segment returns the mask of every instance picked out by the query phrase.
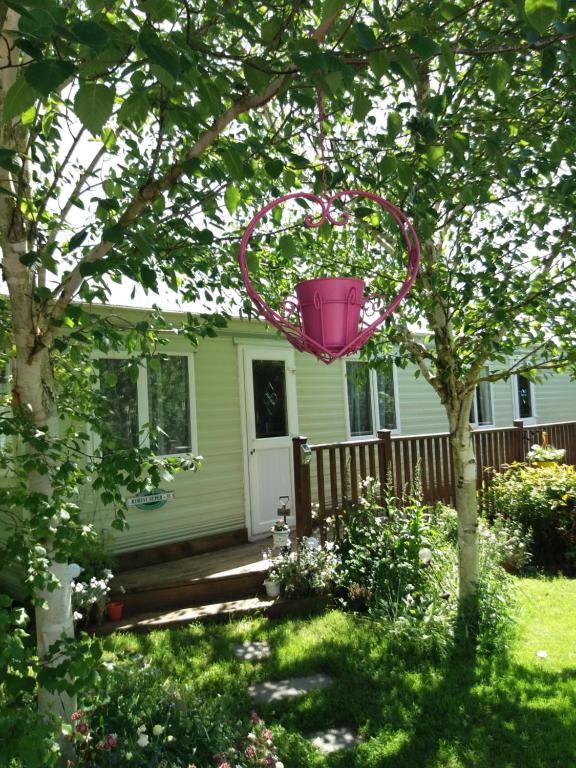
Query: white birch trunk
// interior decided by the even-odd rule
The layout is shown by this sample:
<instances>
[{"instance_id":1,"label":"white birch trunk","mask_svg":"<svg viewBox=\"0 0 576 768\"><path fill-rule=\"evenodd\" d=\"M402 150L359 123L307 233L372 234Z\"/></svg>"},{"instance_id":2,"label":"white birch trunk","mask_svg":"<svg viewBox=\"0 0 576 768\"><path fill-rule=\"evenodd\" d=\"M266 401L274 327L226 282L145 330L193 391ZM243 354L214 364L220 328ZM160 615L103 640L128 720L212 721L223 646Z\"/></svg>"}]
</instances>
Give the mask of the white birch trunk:
<instances>
[{"instance_id":1,"label":"white birch trunk","mask_svg":"<svg viewBox=\"0 0 576 768\"><path fill-rule=\"evenodd\" d=\"M44 347L34 348L35 340L33 335L23 333L15 326L14 333L16 340L15 392L19 405L35 427L46 429L53 436L58 435L58 422L53 389L53 379L48 350ZM79 575L79 566L59 563L53 559L50 541L42 542L46 548L50 562L49 571L61 584L53 591L41 590L37 596L43 599L45 606L36 608L36 630L39 659L47 658L51 647L58 639L74 637L74 626L71 596L71 581ZM63 693L54 693L40 688L38 699L40 713L53 713L69 723L72 712L77 708L75 698ZM49 475L32 472L29 478L29 489L33 492L43 494L50 501L53 491ZM58 664L62 659L51 659L53 665Z\"/></svg>"},{"instance_id":2,"label":"white birch trunk","mask_svg":"<svg viewBox=\"0 0 576 768\"><path fill-rule=\"evenodd\" d=\"M459 581L459 601L463 602L472 597L476 592L479 576L478 510L476 479L477 468L472 439L472 432L469 422L470 398L466 397L459 407L448 409L450 428L450 442L455 474L455 489L456 495L455 504L458 515Z\"/></svg>"}]
</instances>

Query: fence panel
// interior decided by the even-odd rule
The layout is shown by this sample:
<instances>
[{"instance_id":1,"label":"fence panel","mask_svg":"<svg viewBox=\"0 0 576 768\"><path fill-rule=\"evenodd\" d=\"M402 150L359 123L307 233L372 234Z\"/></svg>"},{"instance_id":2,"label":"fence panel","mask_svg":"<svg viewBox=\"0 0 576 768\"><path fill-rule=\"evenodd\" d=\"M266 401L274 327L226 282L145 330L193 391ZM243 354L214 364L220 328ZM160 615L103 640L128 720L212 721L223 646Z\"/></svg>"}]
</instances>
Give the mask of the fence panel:
<instances>
[{"instance_id":1,"label":"fence panel","mask_svg":"<svg viewBox=\"0 0 576 768\"><path fill-rule=\"evenodd\" d=\"M381 430L375 439L311 445L314 462L313 484L309 466L302 467L300 447L307 439L302 437L294 438L294 449L293 453L297 528L298 535L308 535L311 530L311 505L317 503L320 521L329 516L342 513L347 500L357 501L360 482L369 476L379 480L383 489L397 497L419 485L424 499L428 503L441 502L455 504L455 476L448 433L392 437L389 431ZM477 465L477 485L479 489L488 486L494 472L501 471L506 464L524 459L530 445L542 441L542 432L546 432L549 444L566 449L565 463L576 464L576 422L565 422L525 426L518 420L513 427L472 431L472 437Z\"/></svg>"}]
</instances>

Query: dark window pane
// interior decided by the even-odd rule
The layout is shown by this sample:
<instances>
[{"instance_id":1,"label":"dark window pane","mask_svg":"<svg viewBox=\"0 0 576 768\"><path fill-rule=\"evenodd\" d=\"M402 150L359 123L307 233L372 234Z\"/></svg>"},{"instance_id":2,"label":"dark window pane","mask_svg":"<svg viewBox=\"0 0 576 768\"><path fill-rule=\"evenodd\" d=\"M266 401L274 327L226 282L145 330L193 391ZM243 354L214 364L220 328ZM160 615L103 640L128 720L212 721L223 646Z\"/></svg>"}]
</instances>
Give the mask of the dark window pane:
<instances>
[{"instance_id":1,"label":"dark window pane","mask_svg":"<svg viewBox=\"0 0 576 768\"><path fill-rule=\"evenodd\" d=\"M101 391L108 401L109 407L107 418L107 422L115 438L122 447L129 449L137 447L139 443L137 384L133 368L132 375L128 361L121 359L107 359L101 361Z\"/></svg>"},{"instance_id":2,"label":"dark window pane","mask_svg":"<svg viewBox=\"0 0 576 768\"><path fill-rule=\"evenodd\" d=\"M381 429L388 429L392 430L397 428L395 397L393 369L391 360L384 368L379 368L376 373L378 392L379 421Z\"/></svg>"},{"instance_id":3,"label":"dark window pane","mask_svg":"<svg viewBox=\"0 0 576 768\"><path fill-rule=\"evenodd\" d=\"M530 381L521 375L517 375L517 385L519 409L519 418L531 418L533 414L531 391Z\"/></svg>"},{"instance_id":4,"label":"dark window pane","mask_svg":"<svg viewBox=\"0 0 576 768\"><path fill-rule=\"evenodd\" d=\"M493 419L491 393L491 387L490 382L481 382L477 386L476 393L477 424L481 426L493 424Z\"/></svg>"},{"instance_id":5,"label":"dark window pane","mask_svg":"<svg viewBox=\"0 0 576 768\"><path fill-rule=\"evenodd\" d=\"M190 398L189 387L188 358L184 356L169 356L164 359L154 358L148 362L148 386L149 420L151 427L157 430L156 435L151 434L151 446L157 455L165 455L189 452L191 447Z\"/></svg>"},{"instance_id":6,"label":"dark window pane","mask_svg":"<svg viewBox=\"0 0 576 768\"><path fill-rule=\"evenodd\" d=\"M287 406L286 401L285 368L284 361L262 360L252 360L256 439L288 436Z\"/></svg>"},{"instance_id":7,"label":"dark window pane","mask_svg":"<svg viewBox=\"0 0 576 768\"><path fill-rule=\"evenodd\" d=\"M351 436L369 435L373 434L373 429L370 386L370 372L367 364L348 362L346 365L348 402L350 429Z\"/></svg>"}]
</instances>

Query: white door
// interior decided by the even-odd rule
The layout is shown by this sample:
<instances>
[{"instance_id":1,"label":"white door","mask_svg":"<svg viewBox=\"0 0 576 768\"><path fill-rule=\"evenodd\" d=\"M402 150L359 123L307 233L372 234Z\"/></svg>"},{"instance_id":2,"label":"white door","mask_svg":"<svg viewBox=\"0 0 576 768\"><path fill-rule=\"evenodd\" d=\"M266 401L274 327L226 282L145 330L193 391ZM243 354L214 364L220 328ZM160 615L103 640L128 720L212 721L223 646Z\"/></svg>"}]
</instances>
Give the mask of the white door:
<instances>
[{"instance_id":1,"label":"white door","mask_svg":"<svg viewBox=\"0 0 576 768\"><path fill-rule=\"evenodd\" d=\"M292 468L292 437L298 432L294 356L293 351L262 347L244 347L243 355L246 431L246 450L248 493L247 503L249 535L254 538L267 533L276 519L281 497L289 497L288 505L292 513L287 521L291 526L295 525Z\"/></svg>"}]
</instances>

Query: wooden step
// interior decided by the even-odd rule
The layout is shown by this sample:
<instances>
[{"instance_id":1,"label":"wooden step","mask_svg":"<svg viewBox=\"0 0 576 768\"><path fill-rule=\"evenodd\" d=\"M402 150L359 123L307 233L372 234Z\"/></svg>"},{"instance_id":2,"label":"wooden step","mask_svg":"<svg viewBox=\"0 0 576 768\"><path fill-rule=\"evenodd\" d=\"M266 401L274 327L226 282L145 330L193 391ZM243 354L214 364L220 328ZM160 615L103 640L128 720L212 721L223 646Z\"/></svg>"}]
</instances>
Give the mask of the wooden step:
<instances>
[{"instance_id":1,"label":"wooden step","mask_svg":"<svg viewBox=\"0 0 576 768\"><path fill-rule=\"evenodd\" d=\"M123 594L111 594L111 600L120 599L124 604L124 615L128 616L144 611L166 611L173 609L239 599L247 597L254 597L262 587L266 572L262 570L256 570L251 572L217 578L208 578L196 580L185 584L176 584L156 587L148 586L138 589L133 588Z\"/></svg>"},{"instance_id":2,"label":"wooden step","mask_svg":"<svg viewBox=\"0 0 576 768\"><path fill-rule=\"evenodd\" d=\"M157 630L177 628L196 621L207 622L220 622L241 618L247 615L264 615L270 618L277 618L287 616L307 616L323 611L330 603L327 597L314 597L298 599L290 599L258 597L241 599L187 607L170 611L150 611L123 618L118 621L105 623L100 626L87 627L87 631L101 636L117 632L134 632L143 633Z\"/></svg>"},{"instance_id":3,"label":"wooden step","mask_svg":"<svg viewBox=\"0 0 576 768\"><path fill-rule=\"evenodd\" d=\"M144 567L122 572L117 575L112 584L110 599L124 602L124 616L130 616L143 611L167 611L173 609L229 601L247 597L254 597L261 590L268 564L261 555L268 547L268 541L263 541Z\"/></svg>"}]
</instances>

